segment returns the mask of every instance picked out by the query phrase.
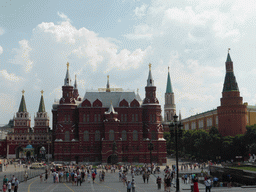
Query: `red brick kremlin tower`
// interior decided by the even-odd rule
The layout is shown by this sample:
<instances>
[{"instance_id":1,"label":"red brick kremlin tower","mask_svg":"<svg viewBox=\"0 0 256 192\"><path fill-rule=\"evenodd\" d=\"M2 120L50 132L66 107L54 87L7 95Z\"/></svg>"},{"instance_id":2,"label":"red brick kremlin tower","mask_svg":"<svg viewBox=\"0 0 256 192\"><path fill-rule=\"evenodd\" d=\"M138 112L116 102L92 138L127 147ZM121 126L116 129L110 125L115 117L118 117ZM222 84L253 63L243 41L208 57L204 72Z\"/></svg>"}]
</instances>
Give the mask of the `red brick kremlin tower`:
<instances>
[{"instance_id":1,"label":"red brick kremlin tower","mask_svg":"<svg viewBox=\"0 0 256 192\"><path fill-rule=\"evenodd\" d=\"M226 63L226 74L222 93L221 104L217 109L219 124L219 131L222 136L234 136L238 134L243 134L246 132L247 116L247 109L246 105L243 104L243 98L241 97L233 70L233 63L231 59L230 55L228 52Z\"/></svg>"}]
</instances>

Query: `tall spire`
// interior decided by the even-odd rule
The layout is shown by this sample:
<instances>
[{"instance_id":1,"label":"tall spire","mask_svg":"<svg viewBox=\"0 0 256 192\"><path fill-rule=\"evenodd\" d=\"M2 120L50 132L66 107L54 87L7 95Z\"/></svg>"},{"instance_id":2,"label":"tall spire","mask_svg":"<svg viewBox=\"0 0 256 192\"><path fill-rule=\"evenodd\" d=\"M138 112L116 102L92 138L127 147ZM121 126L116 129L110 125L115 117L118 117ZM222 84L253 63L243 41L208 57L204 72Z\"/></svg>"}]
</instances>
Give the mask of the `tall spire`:
<instances>
[{"instance_id":1,"label":"tall spire","mask_svg":"<svg viewBox=\"0 0 256 192\"><path fill-rule=\"evenodd\" d=\"M24 95L25 91L23 89L22 91L22 96L19 108L19 111L17 112L27 112L25 101Z\"/></svg>"},{"instance_id":2,"label":"tall spire","mask_svg":"<svg viewBox=\"0 0 256 192\"><path fill-rule=\"evenodd\" d=\"M107 79L106 92L110 92L110 88L109 79L109 75L107 75Z\"/></svg>"},{"instance_id":3,"label":"tall spire","mask_svg":"<svg viewBox=\"0 0 256 192\"><path fill-rule=\"evenodd\" d=\"M226 63L226 74L223 88L223 92L235 91L239 91L235 76L233 70L233 63L230 56L229 52L230 48L229 47L228 52Z\"/></svg>"},{"instance_id":4,"label":"tall spire","mask_svg":"<svg viewBox=\"0 0 256 192\"><path fill-rule=\"evenodd\" d=\"M42 89L41 93L41 97L39 107L38 112L45 112L45 106L44 102L43 93L44 92Z\"/></svg>"},{"instance_id":5,"label":"tall spire","mask_svg":"<svg viewBox=\"0 0 256 192\"><path fill-rule=\"evenodd\" d=\"M147 82L147 86L154 86L154 82L151 71L151 65L153 64L149 63L149 73Z\"/></svg>"},{"instance_id":6,"label":"tall spire","mask_svg":"<svg viewBox=\"0 0 256 192\"><path fill-rule=\"evenodd\" d=\"M67 69L66 76L64 80L64 86L71 86L71 81L69 73L69 62L67 62Z\"/></svg>"},{"instance_id":7,"label":"tall spire","mask_svg":"<svg viewBox=\"0 0 256 192\"><path fill-rule=\"evenodd\" d=\"M77 89L77 75L75 75L75 78L74 89Z\"/></svg>"},{"instance_id":8,"label":"tall spire","mask_svg":"<svg viewBox=\"0 0 256 192\"><path fill-rule=\"evenodd\" d=\"M168 69L168 75L167 82L166 93L173 93L172 88L170 76L169 70L169 66Z\"/></svg>"}]
</instances>

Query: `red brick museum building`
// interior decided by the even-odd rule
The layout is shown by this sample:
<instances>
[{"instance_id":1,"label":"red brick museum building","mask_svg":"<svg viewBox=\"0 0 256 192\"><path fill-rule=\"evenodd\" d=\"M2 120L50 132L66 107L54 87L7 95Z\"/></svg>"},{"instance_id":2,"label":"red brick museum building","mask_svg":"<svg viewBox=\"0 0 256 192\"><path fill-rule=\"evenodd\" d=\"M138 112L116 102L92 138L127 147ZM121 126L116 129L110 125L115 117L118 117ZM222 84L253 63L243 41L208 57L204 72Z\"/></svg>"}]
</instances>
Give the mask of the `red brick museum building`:
<instances>
[{"instance_id":1,"label":"red brick museum building","mask_svg":"<svg viewBox=\"0 0 256 192\"><path fill-rule=\"evenodd\" d=\"M71 84L71 79L69 73L69 64L67 64L67 71L62 88L62 97L58 102L53 104L53 139L54 161L94 162L113 163L119 162L150 163L150 152L148 148L150 141L154 144L154 148L151 152L152 162L166 163L166 142L163 136L163 128L161 122L161 107L156 96L156 88L151 72L151 63L149 66L149 73L147 83L145 89L146 95L144 100L141 99L138 93L110 88L109 77L106 88L95 91L87 91L82 100L79 96L76 79L73 87Z\"/></svg>"}]
</instances>

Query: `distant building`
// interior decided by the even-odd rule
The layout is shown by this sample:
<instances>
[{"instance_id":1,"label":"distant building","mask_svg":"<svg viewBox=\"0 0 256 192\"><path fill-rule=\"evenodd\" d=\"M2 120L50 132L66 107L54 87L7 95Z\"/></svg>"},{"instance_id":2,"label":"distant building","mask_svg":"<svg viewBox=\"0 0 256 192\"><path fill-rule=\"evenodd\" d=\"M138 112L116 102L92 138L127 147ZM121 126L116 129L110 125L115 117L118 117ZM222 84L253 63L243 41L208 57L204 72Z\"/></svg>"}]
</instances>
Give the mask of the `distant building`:
<instances>
[{"instance_id":1,"label":"distant building","mask_svg":"<svg viewBox=\"0 0 256 192\"><path fill-rule=\"evenodd\" d=\"M244 134L246 131L246 125L252 125L256 124L256 106L251 106L246 103L243 103L243 99L240 94L234 73L233 68L233 63L231 59L229 52L228 54L226 64L226 74L222 92L221 105L215 109L188 117L189 118L182 119L183 129L188 130L201 129L208 130L212 127L216 127L219 131L222 136L234 136L238 134Z\"/></svg>"},{"instance_id":2,"label":"distant building","mask_svg":"<svg viewBox=\"0 0 256 192\"><path fill-rule=\"evenodd\" d=\"M22 91L22 96L18 112L17 111L16 115L13 120L13 128L12 132L9 132L6 138L6 158L33 158L40 157L40 151L41 147L45 147L47 153L51 154L50 149L51 151L51 146L49 142L52 138L52 134L49 127L49 118L45 109L44 101L43 96L43 91L41 91L41 98L38 111L36 117L34 118L35 124L33 130L31 127L31 118L27 110L24 96L25 90Z\"/></svg>"}]
</instances>

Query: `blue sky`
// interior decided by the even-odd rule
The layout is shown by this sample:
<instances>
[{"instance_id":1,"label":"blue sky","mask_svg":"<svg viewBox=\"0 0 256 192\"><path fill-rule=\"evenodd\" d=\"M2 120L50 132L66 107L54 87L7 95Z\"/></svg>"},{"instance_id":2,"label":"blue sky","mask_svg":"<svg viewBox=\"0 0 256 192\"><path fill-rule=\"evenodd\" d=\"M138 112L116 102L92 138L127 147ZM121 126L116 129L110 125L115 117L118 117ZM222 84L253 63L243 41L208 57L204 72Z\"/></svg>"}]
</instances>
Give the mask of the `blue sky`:
<instances>
[{"instance_id":1,"label":"blue sky","mask_svg":"<svg viewBox=\"0 0 256 192\"><path fill-rule=\"evenodd\" d=\"M194 114L215 108L219 105L225 74L225 62L228 48L231 48L230 54L234 64L234 69L241 95L249 105L255 105L256 101L255 83L256 79L255 51L256 11L256 2L252 0L190 0L170 1L162 0L146 1L140 0L92 1L64 0L60 1L18 0L2 0L0 6L0 124L5 124L17 112L20 102L22 89L24 89L27 108L31 115L33 125L33 116L37 112L40 99L40 91L43 90L47 112L51 118L51 110L54 99L60 98L66 70L66 63L70 62L70 73L74 84L75 73L77 75L79 92L82 97L87 89L95 89L106 86L106 77L110 74L110 86L133 90L139 89L139 93L143 99L145 94L144 90L148 73L148 64L152 62L152 72L157 88L157 96L163 108L168 69L170 65L170 72L177 110L181 110L182 117L187 117Z\"/></svg>"}]
</instances>

